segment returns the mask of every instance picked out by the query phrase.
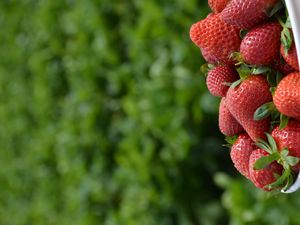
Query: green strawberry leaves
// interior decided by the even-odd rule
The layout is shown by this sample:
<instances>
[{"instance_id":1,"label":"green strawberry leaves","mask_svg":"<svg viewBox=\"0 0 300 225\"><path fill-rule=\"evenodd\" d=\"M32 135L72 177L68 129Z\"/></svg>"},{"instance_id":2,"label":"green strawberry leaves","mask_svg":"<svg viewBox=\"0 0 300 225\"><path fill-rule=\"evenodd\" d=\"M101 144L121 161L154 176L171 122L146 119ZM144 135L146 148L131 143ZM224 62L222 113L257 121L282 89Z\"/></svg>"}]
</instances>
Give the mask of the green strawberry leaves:
<instances>
[{"instance_id":1,"label":"green strawberry leaves","mask_svg":"<svg viewBox=\"0 0 300 225\"><path fill-rule=\"evenodd\" d=\"M274 15L284 7L283 3L280 1L278 1L274 6L268 9L267 9L266 13L268 17L272 17Z\"/></svg>"},{"instance_id":2,"label":"green strawberry leaves","mask_svg":"<svg viewBox=\"0 0 300 225\"><path fill-rule=\"evenodd\" d=\"M285 55L286 54L288 54L288 52L292 44L293 40L291 29L291 25L290 18L288 15L285 24L280 17L277 18L279 22L283 28L282 32L281 33L281 43L283 44L284 48Z\"/></svg>"},{"instance_id":3,"label":"green strawberry leaves","mask_svg":"<svg viewBox=\"0 0 300 225\"><path fill-rule=\"evenodd\" d=\"M274 153L273 154L266 156L260 158L255 162L254 167L255 170L260 170L265 168L271 163L279 158L278 154Z\"/></svg>"},{"instance_id":4,"label":"green strawberry leaves","mask_svg":"<svg viewBox=\"0 0 300 225\"><path fill-rule=\"evenodd\" d=\"M210 70L214 69L216 67L212 64L207 63L203 64L200 68L201 73L205 75L206 76Z\"/></svg>"},{"instance_id":5,"label":"green strawberry leaves","mask_svg":"<svg viewBox=\"0 0 300 225\"><path fill-rule=\"evenodd\" d=\"M293 174L292 167L299 163L300 159L296 157L292 156L289 155L289 152L287 148L281 149L281 151L278 151L277 145L275 140L274 139L270 134L266 133L267 141L261 140L257 143L256 144L258 147L264 150L269 153L269 155L262 157L255 162L254 167L255 170L261 170L265 168L273 162L275 161L283 166L283 171L281 175L275 174L273 176L277 177L276 181L266 186L265 188L270 190L276 188L281 187L284 192L286 190L292 185L293 181Z\"/></svg>"},{"instance_id":6,"label":"green strawberry leaves","mask_svg":"<svg viewBox=\"0 0 300 225\"><path fill-rule=\"evenodd\" d=\"M261 120L268 117L273 113L277 111L277 110L273 102L274 101L270 102L264 104L257 109L254 114L254 120L257 120L255 121Z\"/></svg>"},{"instance_id":7,"label":"green strawberry leaves","mask_svg":"<svg viewBox=\"0 0 300 225\"><path fill-rule=\"evenodd\" d=\"M289 120L289 117L282 114L280 114L280 120L279 129L281 130L285 128L288 124Z\"/></svg>"}]
</instances>

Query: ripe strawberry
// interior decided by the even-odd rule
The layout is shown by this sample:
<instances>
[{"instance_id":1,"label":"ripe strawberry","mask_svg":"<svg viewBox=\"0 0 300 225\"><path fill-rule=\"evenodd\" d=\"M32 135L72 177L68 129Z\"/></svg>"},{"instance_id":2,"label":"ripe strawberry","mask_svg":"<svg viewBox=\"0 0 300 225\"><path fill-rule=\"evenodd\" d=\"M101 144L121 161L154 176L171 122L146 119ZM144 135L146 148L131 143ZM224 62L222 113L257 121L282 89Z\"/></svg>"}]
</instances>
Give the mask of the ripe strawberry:
<instances>
[{"instance_id":1,"label":"ripe strawberry","mask_svg":"<svg viewBox=\"0 0 300 225\"><path fill-rule=\"evenodd\" d=\"M204 56L208 61L210 63L222 62L226 64L233 64L232 58L230 59L231 54L239 50L240 42L239 29L222 21L219 14L213 14L215 15L210 15L205 19L198 22L193 25L190 30L190 37L193 42L200 48Z\"/></svg>"},{"instance_id":2,"label":"ripe strawberry","mask_svg":"<svg viewBox=\"0 0 300 225\"><path fill-rule=\"evenodd\" d=\"M214 13L218 13L222 11L226 6L230 0L208 0L208 3L211 9Z\"/></svg>"},{"instance_id":3,"label":"ripe strawberry","mask_svg":"<svg viewBox=\"0 0 300 225\"><path fill-rule=\"evenodd\" d=\"M251 180L254 184L257 187L262 189L266 191L270 191L273 189L268 189L266 186L276 181L276 174L281 175L283 170L282 166L276 162L275 161L271 163L266 167L263 169L259 170L255 170L254 167L255 162L262 157L270 155L267 152L261 149L256 149L251 153L249 161L249 175Z\"/></svg>"},{"instance_id":4,"label":"ripe strawberry","mask_svg":"<svg viewBox=\"0 0 300 225\"><path fill-rule=\"evenodd\" d=\"M268 17L266 13L268 9L272 8L278 1L279 0L231 0L227 5L223 11L221 12L221 16L224 21L229 24L237 26L237 27L245 29L249 29L254 26L257 25L262 22Z\"/></svg>"},{"instance_id":5,"label":"ripe strawberry","mask_svg":"<svg viewBox=\"0 0 300 225\"><path fill-rule=\"evenodd\" d=\"M280 44L280 40L281 32L282 28L280 24L276 22L269 22L271 23L266 23L258 26L249 31L244 38L241 43L240 49L241 55L243 59L247 64L256 65L267 65L271 63L279 54Z\"/></svg>"},{"instance_id":6,"label":"ripe strawberry","mask_svg":"<svg viewBox=\"0 0 300 225\"><path fill-rule=\"evenodd\" d=\"M239 76L235 69L229 66L223 65L219 66L217 66L213 69L209 71L206 80L206 82L208 89L212 95L219 97L225 97L228 89L229 88L228 83L230 84L239 79Z\"/></svg>"},{"instance_id":7,"label":"ripe strawberry","mask_svg":"<svg viewBox=\"0 0 300 225\"><path fill-rule=\"evenodd\" d=\"M232 144L230 155L236 169L243 175L247 178L250 179L249 172L249 162L250 156L254 149L255 145L255 144L247 134L241 134L233 145Z\"/></svg>"},{"instance_id":8,"label":"ripe strawberry","mask_svg":"<svg viewBox=\"0 0 300 225\"><path fill-rule=\"evenodd\" d=\"M264 133L268 131L270 127L270 120L271 119L267 118L257 121L254 120L254 114L258 107L268 102L272 101L272 96L269 90L269 84L263 76L252 75L247 78L238 86L234 88L230 88L227 93L226 98L226 103L229 110L238 122L242 125L245 130L249 135L253 141L257 141L259 139L265 139L265 135Z\"/></svg>"},{"instance_id":9,"label":"ripe strawberry","mask_svg":"<svg viewBox=\"0 0 300 225\"><path fill-rule=\"evenodd\" d=\"M281 43L280 52L286 62L296 70L299 71L298 59L296 49L295 44L293 41L292 45L287 54L285 54L284 45L282 44Z\"/></svg>"},{"instance_id":10,"label":"ripe strawberry","mask_svg":"<svg viewBox=\"0 0 300 225\"><path fill-rule=\"evenodd\" d=\"M292 117L298 120L300 120L300 73L298 72L293 72L282 79L279 83L273 97L274 103L278 110L283 114L287 116Z\"/></svg>"},{"instance_id":11,"label":"ripe strawberry","mask_svg":"<svg viewBox=\"0 0 300 225\"><path fill-rule=\"evenodd\" d=\"M275 58L272 64L272 67L276 70L280 71L283 75L287 75L295 71L294 67L293 69L289 64L287 64L280 56Z\"/></svg>"},{"instance_id":12,"label":"ripe strawberry","mask_svg":"<svg viewBox=\"0 0 300 225\"><path fill-rule=\"evenodd\" d=\"M278 126L272 131L272 136L276 142L278 147L278 151L282 151L286 147L289 151L289 155L295 157L300 158L300 122L296 121L290 121L286 127L280 130ZM293 166L293 170L298 171L296 172L300 171L300 161L297 165Z\"/></svg>"},{"instance_id":13,"label":"ripe strawberry","mask_svg":"<svg viewBox=\"0 0 300 225\"><path fill-rule=\"evenodd\" d=\"M222 133L227 136L233 136L242 133L244 130L242 126L240 125L232 115L228 109L226 105L226 101L225 98L222 98L220 103L219 110L219 128Z\"/></svg>"}]
</instances>

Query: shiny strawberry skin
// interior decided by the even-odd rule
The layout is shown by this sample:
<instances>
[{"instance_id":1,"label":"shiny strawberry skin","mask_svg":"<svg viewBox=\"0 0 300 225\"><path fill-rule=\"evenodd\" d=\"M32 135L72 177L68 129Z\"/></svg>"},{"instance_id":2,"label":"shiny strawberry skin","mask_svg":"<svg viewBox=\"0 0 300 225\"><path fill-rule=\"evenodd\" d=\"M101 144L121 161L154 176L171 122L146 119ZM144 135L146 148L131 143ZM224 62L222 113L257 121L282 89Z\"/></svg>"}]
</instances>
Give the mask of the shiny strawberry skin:
<instances>
[{"instance_id":1,"label":"shiny strawberry skin","mask_svg":"<svg viewBox=\"0 0 300 225\"><path fill-rule=\"evenodd\" d=\"M293 41L292 45L287 54L285 54L284 47L283 43L282 45L281 43L280 52L281 54L284 59L288 65L289 65L296 70L299 71L299 67L297 54L295 44Z\"/></svg>"},{"instance_id":2,"label":"shiny strawberry skin","mask_svg":"<svg viewBox=\"0 0 300 225\"><path fill-rule=\"evenodd\" d=\"M287 116L292 117L298 120L300 120L300 73L298 72L293 72L282 79L278 85L273 97L274 103L277 109L283 114Z\"/></svg>"},{"instance_id":3,"label":"shiny strawberry skin","mask_svg":"<svg viewBox=\"0 0 300 225\"><path fill-rule=\"evenodd\" d=\"M229 66L224 65L220 65L209 71L206 79L206 83L209 91L212 95L219 97L225 97L228 89L229 89L228 83L232 83L240 78L239 77L239 76L235 69Z\"/></svg>"},{"instance_id":4,"label":"shiny strawberry skin","mask_svg":"<svg viewBox=\"0 0 300 225\"><path fill-rule=\"evenodd\" d=\"M245 131L244 130L243 128L232 115L228 109L226 105L226 101L225 98L222 98L220 103L219 110L219 128L222 133L227 136L233 136L241 133Z\"/></svg>"},{"instance_id":5,"label":"shiny strawberry skin","mask_svg":"<svg viewBox=\"0 0 300 225\"><path fill-rule=\"evenodd\" d=\"M266 23L258 26L249 31L243 39L241 43L240 50L241 55L245 63L253 65L257 65L259 66L271 64L274 60L279 54L280 48L280 40L281 32L282 28L280 24L276 22L272 22L270 23Z\"/></svg>"},{"instance_id":6,"label":"shiny strawberry skin","mask_svg":"<svg viewBox=\"0 0 300 225\"><path fill-rule=\"evenodd\" d=\"M237 26L237 27L245 29L249 29L256 25L260 24L262 22L268 18L267 13L266 15L266 10L274 6L278 1L279 0L231 0L227 5L223 11L221 13L222 18L226 23Z\"/></svg>"},{"instance_id":7,"label":"shiny strawberry skin","mask_svg":"<svg viewBox=\"0 0 300 225\"><path fill-rule=\"evenodd\" d=\"M214 63L221 62L225 64L233 64L234 62L230 57L233 52L239 51L239 48L241 40L239 34L239 29L222 21L219 14L210 15L205 19L193 24L190 30L190 37L193 42L200 48L206 60L210 63Z\"/></svg>"},{"instance_id":8,"label":"shiny strawberry skin","mask_svg":"<svg viewBox=\"0 0 300 225\"><path fill-rule=\"evenodd\" d=\"M246 79L238 86L234 88L230 88L227 93L226 98L226 103L229 110L235 118L243 127L253 141L257 141L259 139L265 139L265 132L269 131L270 125L270 118L266 118L261 120L255 121L254 116L255 111L262 105L268 102L272 101L272 96L269 90L269 84L263 76L251 75Z\"/></svg>"},{"instance_id":9,"label":"shiny strawberry skin","mask_svg":"<svg viewBox=\"0 0 300 225\"><path fill-rule=\"evenodd\" d=\"M255 144L247 134L241 134L233 145L232 144L230 155L236 169L244 176L249 179L250 179L249 172L249 162L250 156L254 149L255 145Z\"/></svg>"},{"instance_id":10,"label":"shiny strawberry skin","mask_svg":"<svg viewBox=\"0 0 300 225\"><path fill-rule=\"evenodd\" d=\"M230 0L208 0L208 3L211 9L214 13L218 13L222 11L226 6Z\"/></svg>"},{"instance_id":11,"label":"shiny strawberry skin","mask_svg":"<svg viewBox=\"0 0 300 225\"><path fill-rule=\"evenodd\" d=\"M280 130L278 126L273 130L271 134L276 142L279 151L284 150L282 149L287 148L289 151L289 155L294 156L300 158L300 122L296 121L290 121L286 127ZM300 169L300 163L297 164L297 165L293 167L293 171L294 170L298 172Z\"/></svg>"},{"instance_id":12,"label":"shiny strawberry skin","mask_svg":"<svg viewBox=\"0 0 300 225\"><path fill-rule=\"evenodd\" d=\"M262 189L266 191L272 191L272 189L267 189L266 186L276 181L276 177L275 174L281 175L283 170L282 166L276 162L273 162L266 167L266 168L259 170L255 170L254 167L255 162L262 157L266 156L269 154L267 152L261 149L256 149L251 153L249 161L249 175L251 180L254 184L257 187Z\"/></svg>"}]
</instances>

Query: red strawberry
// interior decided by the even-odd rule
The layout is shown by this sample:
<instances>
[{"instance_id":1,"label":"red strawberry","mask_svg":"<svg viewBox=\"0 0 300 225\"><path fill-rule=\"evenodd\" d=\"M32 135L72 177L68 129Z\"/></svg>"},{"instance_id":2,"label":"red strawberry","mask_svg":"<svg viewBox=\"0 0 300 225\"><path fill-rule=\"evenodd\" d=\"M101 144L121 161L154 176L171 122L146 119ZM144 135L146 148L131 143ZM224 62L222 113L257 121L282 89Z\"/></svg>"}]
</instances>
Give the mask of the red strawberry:
<instances>
[{"instance_id":1,"label":"red strawberry","mask_svg":"<svg viewBox=\"0 0 300 225\"><path fill-rule=\"evenodd\" d=\"M226 98L226 103L229 110L236 119L243 127L247 133L248 133L252 140L257 141L257 139L265 139L265 135L264 133L268 131L270 127L270 120L271 119L267 118L257 121L254 120L254 114L257 109L262 105L268 102L272 101L272 96L269 90L269 84L263 76L252 75L247 78L238 86L234 88L230 88L227 93Z\"/></svg>"},{"instance_id":2,"label":"red strawberry","mask_svg":"<svg viewBox=\"0 0 300 225\"><path fill-rule=\"evenodd\" d=\"M255 144L247 134L243 134L238 137L238 138L234 144L232 145L230 155L235 167L239 172L247 178L250 179L249 172L249 162L250 156L252 152L254 149Z\"/></svg>"},{"instance_id":3,"label":"red strawberry","mask_svg":"<svg viewBox=\"0 0 300 225\"><path fill-rule=\"evenodd\" d=\"M226 105L226 101L225 98L222 98L220 103L219 110L219 128L222 133L227 136L233 136L239 134L244 131L243 127L240 125L232 115L228 109Z\"/></svg>"},{"instance_id":4,"label":"red strawberry","mask_svg":"<svg viewBox=\"0 0 300 225\"><path fill-rule=\"evenodd\" d=\"M300 73L296 72L293 72L282 79L278 85L273 97L274 103L278 110L283 114L287 116L292 117L298 120L300 120Z\"/></svg>"},{"instance_id":5,"label":"red strawberry","mask_svg":"<svg viewBox=\"0 0 300 225\"><path fill-rule=\"evenodd\" d=\"M241 43L240 49L241 55L243 59L247 64L256 65L267 65L273 62L273 61L279 54L280 44L280 40L281 32L282 28L280 24L276 22L273 22L264 24L258 26L249 31L244 38Z\"/></svg>"},{"instance_id":6,"label":"red strawberry","mask_svg":"<svg viewBox=\"0 0 300 225\"><path fill-rule=\"evenodd\" d=\"M225 66L217 66L213 69L209 71L206 80L206 82L208 89L212 95L220 97L225 97L228 89L229 88L228 83L232 83L240 78L239 77L239 76L235 69L229 66L223 65Z\"/></svg>"},{"instance_id":7,"label":"red strawberry","mask_svg":"<svg viewBox=\"0 0 300 225\"><path fill-rule=\"evenodd\" d=\"M226 6L230 0L208 0L208 3L210 7L214 13L218 13L222 11Z\"/></svg>"},{"instance_id":8,"label":"red strawberry","mask_svg":"<svg viewBox=\"0 0 300 225\"><path fill-rule=\"evenodd\" d=\"M281 44L280 51L281 54L286 62L296 70L299 71L298 59L296 49L295 44L293 41L292 45L287 54L285 54L285 49L283 44Z\"/></svg>"},{"instance_id":9,"label":"red strawberry","mask_svg":"<svg viewBox=\"0 0 300 225\"><path fill-rule=\"evenodd\" d=\"M205 19L198 22L193 25L190 30L190 37L193 42L199 47L205 56L209 63L222 62L226 64L232 64L233 62L230 58L231 54L239 50L240 42L239 30L233 26L229 25L222 21L219 14L213 14L215 15L210 15Z\"/></svg>"},{"instance_id":10,"label":"red strawberry","mask_svg":"<svg viewBox=\"0 0 300 225\"><path fill-rule=\"evenodd\" d=\"M259 170L255 170L254 167L255 162L262 157L270 155L267 152L261 149L255 149L250 156L249 163L249 175L251 180L254 184L257 187L265 190L266 191L270 191L273 189L268 189L266 186L276 181L276 174L281 176L283 169L281 165L280 165L276 162L275 161L271 163L266 167L263 169Z\"/></svg>"},{"instance_id":11,"label":"red strawberry","mask_svg":"<svg viewBox=\"0 0 300 225\"><path fill-rule=\"evenodd\" d=\"M280 57L276 57L273 62L272 65L272 67L276 70L280 71L283 75L287 75L295 71L295 69L293 68L288 64Z\"/></svg>"},{"instance_id":12,"label":"red strawberry","mask_svg":"<svg viewBox=\"0 0 300 225\"><path fill-rule=\"evenodd\" d=\"M290 121L286 127L280 130L278 126L273 130L271 135L272 135L277 144L278 150L280 151L286 148L289 150L289 155L299 158L300 158L300 122L296 121ZM295 166L294 165L293 170L298 171L300 170L300 162Z\"/></svg>"},{"instance_id":13,"label":"red strawberry","mask_svg":"<svg viewBox=\"0 0 300 225\"><path fill-rule=\"evenodd\" d=\"M227 5L223 11L221 13L222 18L226 23L237 26L237 27L245 29L248 29L264 21L268 17L266 13L268 9L272 8L278 1L279 0L231 0Z\"/></svg>"}]
</instances>

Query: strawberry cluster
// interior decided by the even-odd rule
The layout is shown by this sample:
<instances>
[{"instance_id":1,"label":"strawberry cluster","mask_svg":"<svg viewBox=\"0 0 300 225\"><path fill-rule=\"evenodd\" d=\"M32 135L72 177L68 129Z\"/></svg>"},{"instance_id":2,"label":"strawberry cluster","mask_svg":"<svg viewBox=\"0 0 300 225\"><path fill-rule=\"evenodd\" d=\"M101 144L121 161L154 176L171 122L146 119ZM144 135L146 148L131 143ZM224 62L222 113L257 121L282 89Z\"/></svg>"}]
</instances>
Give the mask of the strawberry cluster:
<instances>
[{"instance_id":1,"label":"strawberry cluster","mask_svg":"<svg viewBox=\"0 0 300 225\"><path fill-rule=\"evenodd\" d=\"M190 38L200 49L207 63L200 68L207 73L206 82L209 91L213 95L221 98L219 109L219 126L220 130L232 144L230 155L234 165L241 174L253 182L255 186L266 191L281 189L286 189L293 183L293 179L300 170L300 76L295 44L288 14L284 4L281 0L207 0L212 12L206 18L192 25L190 32Z\"/></svg>"}]
</instances>

